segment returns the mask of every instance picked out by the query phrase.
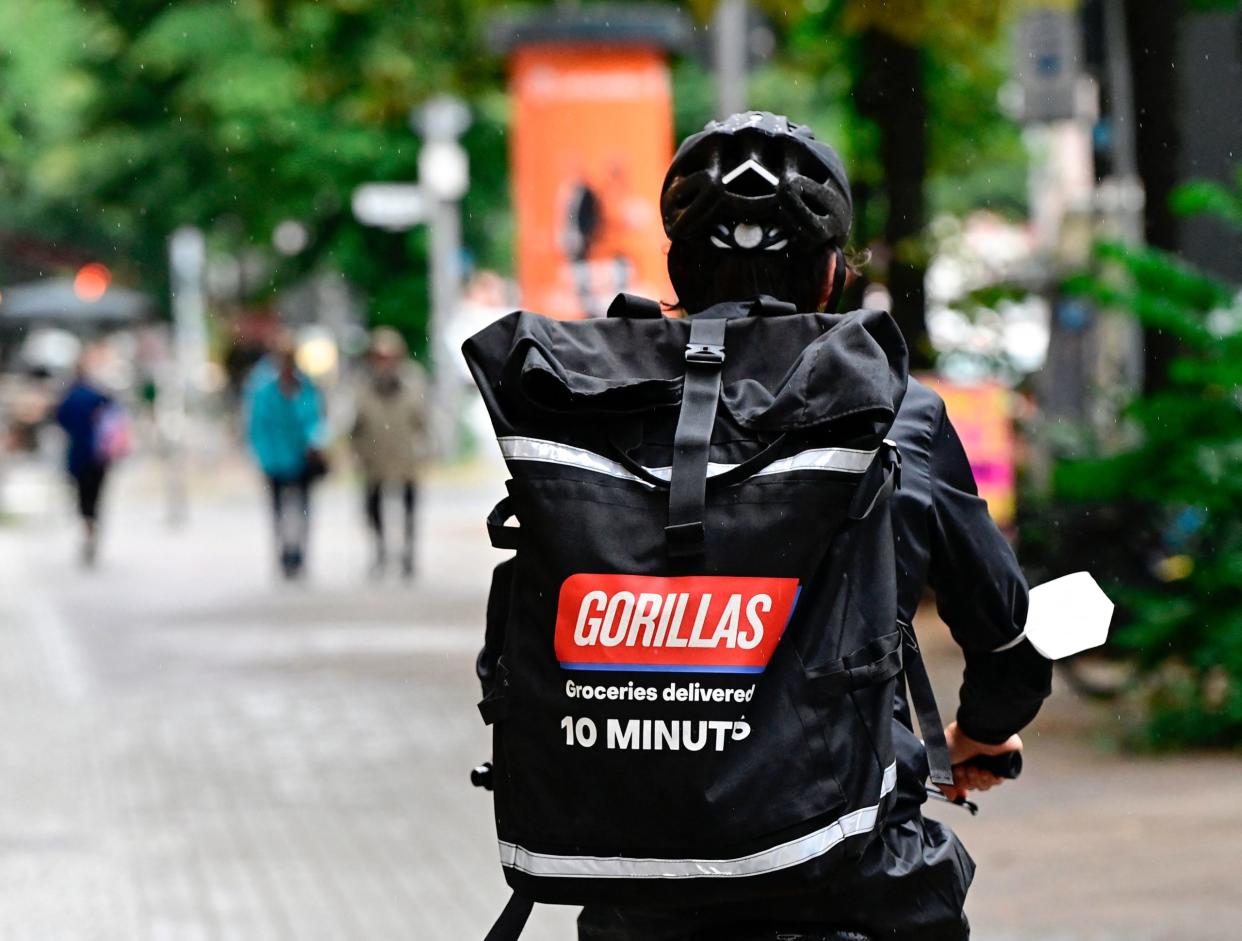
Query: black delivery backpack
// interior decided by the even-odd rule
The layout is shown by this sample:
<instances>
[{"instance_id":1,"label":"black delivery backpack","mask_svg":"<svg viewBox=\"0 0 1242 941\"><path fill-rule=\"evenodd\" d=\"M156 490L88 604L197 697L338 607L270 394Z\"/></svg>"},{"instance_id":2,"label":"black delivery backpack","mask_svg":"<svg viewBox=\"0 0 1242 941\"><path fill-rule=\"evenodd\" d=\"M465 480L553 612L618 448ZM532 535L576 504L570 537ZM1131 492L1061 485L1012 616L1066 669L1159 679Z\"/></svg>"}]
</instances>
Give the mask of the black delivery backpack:
<instances>
[{"instance_id":1,"label":"black delivery backpack","mask_svg":"<svg viewBox=\"0 0 1242 941\"><path fill-rule=\"evenodd\" d=\"M487 524L493 545L517 552L495 570L479 671L485 694L479 708L494 732L492 779L501 862L514 898L489 938L517 937L532 902L694 905L808 891L857 859L881 828L896 780L891 726L905 643L897 619L894 551L887 498L899 483L900 456L886 438L907 386L907 354L898 328L887 313L807 314L770 299L712 307L690 319L667 319L652 301L620 295L604 320L561 322L523 311L502 318L465 342L464 353L490 415L512 479ZM933 709L926 738L942 737Z\"/></svg>"}]
</instances>

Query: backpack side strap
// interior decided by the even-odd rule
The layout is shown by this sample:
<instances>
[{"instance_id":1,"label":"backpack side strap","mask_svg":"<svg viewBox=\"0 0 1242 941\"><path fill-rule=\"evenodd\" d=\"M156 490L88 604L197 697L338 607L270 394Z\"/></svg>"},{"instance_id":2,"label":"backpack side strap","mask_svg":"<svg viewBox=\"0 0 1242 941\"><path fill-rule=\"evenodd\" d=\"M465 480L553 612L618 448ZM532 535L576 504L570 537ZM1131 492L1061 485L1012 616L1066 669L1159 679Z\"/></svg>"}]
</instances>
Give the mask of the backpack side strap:
<instances>
[{"instance_id":1,"label":"backpack side strap","mask_svg":"<svg viewBox=\"0 0 1242 941\"><path fill-rule=\"evenodd\" d=\"M724 348L726 319L692 319L689 340L685 353L686 369L680 410L674 438L674 451L669 490L668 524L665 529L667 549L670 560L691 565L703 556L705 535L703 525L710 444L720 396L725 352Z\"/></svg>"},{"instance_id":2,"label":"backpack side strap","mask_svg":"<svg viewBox=\"0 0 1242 941\"><path fill-rule=\"evenodd\" d=\"M500 915L483 941L516 941L520 936L533 909L533 902L521 896L514 892Z\"/></svg>"},{"instance_id":3,"label":"backpack side strap","mask_svg":"<svg viewBox=\"0 0 1242 941\"><path fill-rule=\"evenodd\" d=\"M509 497L505 497L494 506L487 518L487 528L490 542L494 548L514 550L518 549L522 536L521 527L509 526L504 525L509 520L516 517Z\"/></svg>"},{"instance_id":4,"label":"backpack side strap","mask_svg":"<svg viewBox=\"0 0 1242 941\"><path fill-rule=\"evenodd\" d=\"M947 743L931 683L912 626L899 620L898 625L903 637L905 652L903 659L904 670L911 697L911 702L917 718L927 754L931 781L936 784L952 785L954 781Z\"/></svg>"}]
</instances>

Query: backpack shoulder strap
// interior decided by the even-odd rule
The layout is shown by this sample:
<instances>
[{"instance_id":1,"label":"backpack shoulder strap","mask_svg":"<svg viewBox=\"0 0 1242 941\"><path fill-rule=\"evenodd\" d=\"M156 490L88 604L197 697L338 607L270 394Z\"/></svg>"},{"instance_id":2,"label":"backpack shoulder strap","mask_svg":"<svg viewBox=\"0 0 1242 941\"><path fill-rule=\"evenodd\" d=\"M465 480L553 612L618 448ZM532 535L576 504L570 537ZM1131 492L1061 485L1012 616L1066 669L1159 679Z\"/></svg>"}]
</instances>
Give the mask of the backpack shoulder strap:
<instances>
[{"instance_id":1,"label":"backpack shoulder strap","mask_svg":"<svg viewBox=\"0 0 1242 941\"><path fill-rule=\"evenodd\" d=\"M902 637L904 649L903 666L911 697L911 702L922 733L927 754L931 781L937 784L952 785L954 780L945 734L929 676L912 626L899 620L898 624Z\"/></svg>"},{"instance_id":2,"label":"backpack shoulder strap","mask_svg":"<svg viewBox=\"0 0 1242 941\"><path fill-rule=\"evenodd\" d=\"M514 892L500 915L483 941L516 941L520 936L533 909L533 902L521 896Z\"/></svg>"},{"instance_id":3,"label":"backpack shoulder strap","mask_svg":"<svg viewBox=\"0 0 1242 941\"><path fill-rule=\"evenodd\" d=\"M616 318L655 319L663 316L663 311L659 303L653 300L639 296L623 293L618 293L607 309L607 318Z\"/></svg>"},{"instance_id":4,"label":"backpack shoulder strap","mask_svg":"<svg viewBox=\"0 0 1242 941\"><path fill-rule=\"evenodd\" d=\"M797 307L792 303L780 300L765 294L757 297L751 304L751 316L773 316L792 315L798 313Z\"/></svg>"}]
</instances>

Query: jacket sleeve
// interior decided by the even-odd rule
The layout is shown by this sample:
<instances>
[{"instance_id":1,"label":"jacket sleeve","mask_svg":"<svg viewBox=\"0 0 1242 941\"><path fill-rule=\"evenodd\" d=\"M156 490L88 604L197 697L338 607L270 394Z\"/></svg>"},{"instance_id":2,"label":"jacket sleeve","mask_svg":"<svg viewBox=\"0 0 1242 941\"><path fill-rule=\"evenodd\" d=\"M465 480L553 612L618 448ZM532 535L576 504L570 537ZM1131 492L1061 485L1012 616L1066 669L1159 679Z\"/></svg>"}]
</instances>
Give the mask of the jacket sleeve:
<instances>
[{"instance_id":1,"label":"jacket sleeve","mask_svg":"<svg viewBox=\"0 0 1242 941\"><path fill-rule=\"evenodd\" d=\"M941 404L933 430L930 458L931 511L930 528L931 543L929 581L936 594L938 610L964 652L966 663L957 718L961 731L978 741L996 745L1031 722L1050 691L1052 664L1025 641L1001 653L992 652L1017 637L1026 625L1028 586L1009 545L988 514L986 503L979 497L964 449Z\"/></svg>"}]
</instances>

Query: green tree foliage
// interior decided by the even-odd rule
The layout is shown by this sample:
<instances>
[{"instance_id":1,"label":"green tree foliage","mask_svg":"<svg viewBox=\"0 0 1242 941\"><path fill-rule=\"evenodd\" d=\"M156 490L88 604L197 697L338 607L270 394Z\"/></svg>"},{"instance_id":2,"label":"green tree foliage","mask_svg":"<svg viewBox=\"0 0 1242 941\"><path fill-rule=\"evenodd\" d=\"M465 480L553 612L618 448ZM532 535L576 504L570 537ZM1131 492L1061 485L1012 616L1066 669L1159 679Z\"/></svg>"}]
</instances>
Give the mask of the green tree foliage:
<instances>
[{"instance_id":1,"label":"green tree foliage","mask_svg":"<svg viewBox=\"0 0 1242 941\"><path fill-rule=\"evenodd\" d=\"M361 228L350 218L349 193L362 181L416 179L419 141L408 125L409 110L435 93L457 92L475 104L475 124L464 141L472 159L473 187L464 205L467 242L486 264L506 263L504 105L497 98L501 64L482 49L483 0L423 0L417 8L372 0L202 0L170 4L153 0L92 0L76 5L60 0L0 0L0 155L4 168L0 229L25 229L48 239L89 248L152 290L163 282L167 233L182 223L203 226L217 249L234 252L270 245L273 228L285 218L306 223L313 238L306 252L282 264L270 289L325 263L340 269L371 298L373 320L399 325L420 345L426 313L425 240L419 233L396 235Z\"/></svg>"},{"instance_id":2,"label":"green tree foliage","mask_svg":"<svg viewBox=\"0 0 1242 941\"><path fill-rule=\"evenodd\" d=\"M1108 309L1127 312L1146 327L1175 335L1182 353L1170 364L1168 386L1135 398L1126 412L1137 433L1136 445L1120 453L1062 462L1053 478L1058 499L1137 507L1130 522L1137 526L1141 516L1155 522L1162 535L1151 578L1130 581L1122 593L1132 621L1115 640L1132 651L1149 680L1150 740L1155 744L1242 745L1242 499L1242 292L1161 251L1104 244L1097 249L1098 268L1068 285ZM1184 186L1173 201L1179 213L1210 212L1242 228L1242 173L1236 190L1206 182Z\"/></svg>"},{"instance_id":3,"label":"green tree foliage","mask_svg":"<svg viewBox=\"0 0 1242 941\"><path fill-rule=\"evenodd\" d=\"M1028 4L1023 0L958 0L806 0L799 11L787 4L771 4L781 8L772 18L787 31L790 60L822 80L821 92L830 99L848 99L861 76L855 49L860 34L872 29L925 53L932 111L928 129L933 136L932 172L950 177L961 172L963 158L995 164L1012 160L1011 140L1017 140L1017 127L1000 113L996 94L1010 72L1005 28ZM852 156L858 164L869 163L858 175L879 174L873 141L863 139ZM1000 134L1007 139L1001 153L994 153L990 142ZM860 129L851 128L850 146Z\"/></svg>"},{"instance_id":4,"label":"green tree foliage","mask_svg":"<svg viewBox=\"0 0 1242 941\"><path fill-rule=\"evenodd\" d=\"M856 186L856 240L883 245L884 270L874 272L891 288L894 314L910 345L914 364L927 367L932 359L925 326L924 271L929 250L924 231L931 216L938 211L962 212L985 205L1008 211L1025 205L1025 153L1016 127L999 112L998 91L1009 69L1003 28L1024 4L1018 0L1000 3L983 0L808 0L800 14L790 17L791 55L812 73L841 75L843 64L848 81L825 92L848 104L844 139Z\"/></svg>"},{"instance_id":5,"label":"green tree foliage","mask_svg":"<svg viewBox=\"0 0 1242 941\"><path fill-rule=\"evenodd\" d=\"M508 269L511 245L502 61L485 48L483 32L496 0L420 0L417 4L354 0L0 0L0 234L19 232L99 257L121 272L122 279L166 297L166 237L179 224L201 225L218 253L260 249L279 262L272 282L254 286L249 303L320 266L339 268L369 300L372 320L401 326L417 348L423 341L427 303L425 233L391 234L359 226L349 215L349 194L362 181L416 179L419 141L408 126L409 109L437 93L453 91L471 102L476 122L463 141L470 155L473 184L464 204L464 242L480 264ZM864 64L857 53L858 36L870 29L916 44L925 59L931 211L1021 204L1023 162L1016 132L998 113L995 93L1004 71L1003 18L989 2L876 4L865 0L756 1L779 33L778 55L754 75L753 104L789 112L841 146L859 183L857 239L864 245L889 229L878 130L851 103ZM712 79L690 55L675 64L677 131L694 131L715 111ZM309 248L291 260L270 253L272 229L285 218L302 221L313 235ZM698 19L710 17L711 2L688 3ZM918 238L901 248L919 258Z\"/></svg>"}]
</instances>

